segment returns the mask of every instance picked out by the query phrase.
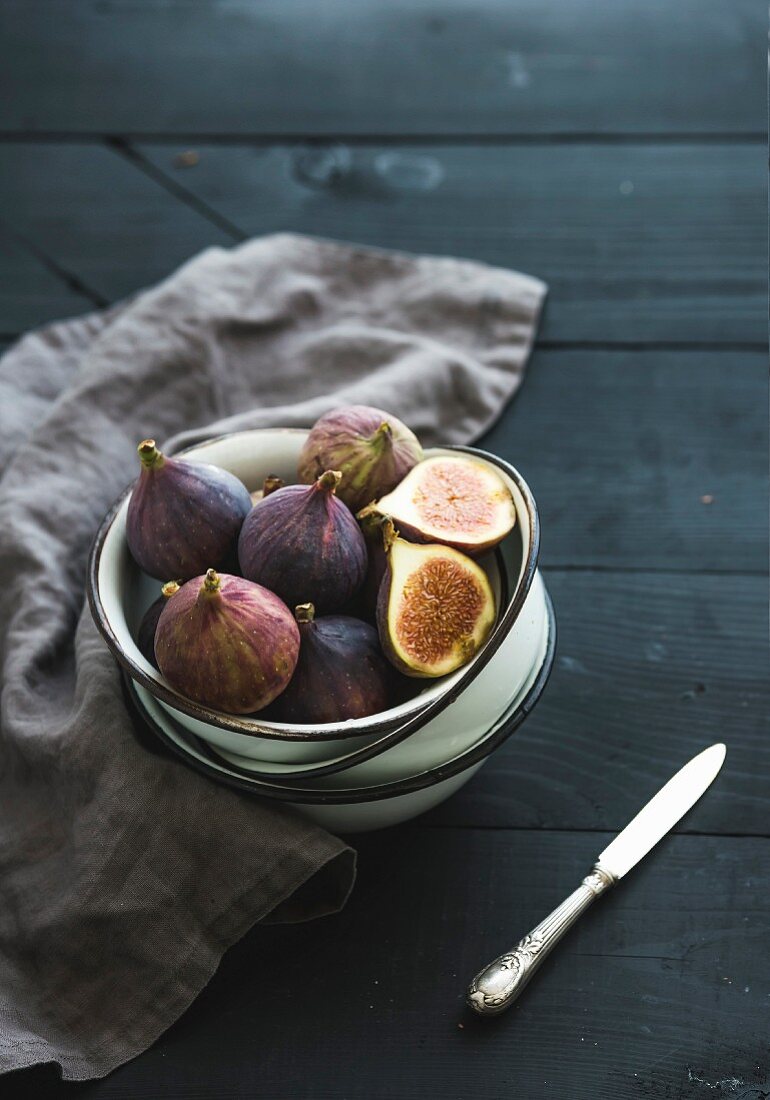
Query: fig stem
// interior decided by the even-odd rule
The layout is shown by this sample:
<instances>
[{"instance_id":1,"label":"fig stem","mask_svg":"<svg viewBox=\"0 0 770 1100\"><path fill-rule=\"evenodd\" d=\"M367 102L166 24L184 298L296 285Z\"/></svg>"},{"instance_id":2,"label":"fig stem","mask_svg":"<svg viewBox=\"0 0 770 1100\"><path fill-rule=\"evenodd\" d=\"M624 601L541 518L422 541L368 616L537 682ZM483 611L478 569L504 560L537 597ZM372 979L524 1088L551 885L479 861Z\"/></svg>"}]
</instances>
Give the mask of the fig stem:
<instances>
[{"instance_id":1,"label":"fig stem","mask_svg":"<svg viewBox=\"0 0 770 1100\"><path fill-rule=\"evenodd\" d=\"M208 569L205 575L203 584L202 591L208 593L213 594L219 591L221 584L221 579L214 569Z\"/></svg>"},{"instance_id":2,"label":"fig stem","mask_svg":"<svg viewBox=\"0 0 770 1100\"><path fill-rule=\"evenodd\" d=\"M316 487L323 490L328 490L334 493L342 478L342 471L331 470L327 470L319 477L316 483Z\"/></svg>"},{"instance_id":3,"label":"fig stem","mask_svg":"<svg viewBox=\"0 0 770 1100\"><path fill-rule=\"evenodd\" d=\"M295 606L295 617L297 622L301 624L306 623L310 623L314 621L315 613L315 609L313 603L306 603Z\"/></svg>"},{"instance_id":4,"label":"fig stem","mask_svg":"<svg viewBox=\"0 0 770 1100\"><path fill-rule=\"evenodd\" d=\"M181 586L181 582L173 580L165 583L161 586L161 593L165 598L169 598L178 592Z\"/></svg>"},{"instance_id":5,"label":"fig stem","mask_svg":"<svg viewBox=\"0 0 770 1100\"><path fill-rule=\"evenodd\" d=\"M383 421L375 431L372 436L372 442L384 443L390 440L392 434L392 430L390 425L387 421Z\"/></svg>"},{"instance_id":6,"label":"fig stem","mask_svg":"<svg viewBox=\"0 0 770 1100\"><path fill-rule=\"evenodd\" d=\"M382 531L383 547L386 553L390 550L392 546L399 536L392 519L388 516L384 516L381 529Z\"/></svg>"},{"instance_id":7,"label":"fig stem","mask_svg":"<svg viewBox=\"0 0 770 1100\"><path fill-rule=\"evenodd\" d=\"M162 453L157 447L154 439L145 439L138 445L137 450L140 459L143 466L148 469L157 467L163 463L164 457Z\"/></svg>"},{"instance_id":8,"label":"fig stem","mask_svg":"<svg viewBox=\"0 0 770 1100\"><path fill-rule=\"evenodd\" d=\"M263 482L263 499L284 486L284 481L276 475L270 474L266 476Z\"/></svg>"},{"instance_id":9,"label":"fig stem","mask_svg":"<svg viewBox=\"0 0 770 1100\"><path fill-rule=\"evenodd\" d=\"M378 527L384 517L378 510L376 501L372 501L356 513L356 517L359 521L364 522L368 525L373 525L376 523Z\"/></svg>"}]
</instances>

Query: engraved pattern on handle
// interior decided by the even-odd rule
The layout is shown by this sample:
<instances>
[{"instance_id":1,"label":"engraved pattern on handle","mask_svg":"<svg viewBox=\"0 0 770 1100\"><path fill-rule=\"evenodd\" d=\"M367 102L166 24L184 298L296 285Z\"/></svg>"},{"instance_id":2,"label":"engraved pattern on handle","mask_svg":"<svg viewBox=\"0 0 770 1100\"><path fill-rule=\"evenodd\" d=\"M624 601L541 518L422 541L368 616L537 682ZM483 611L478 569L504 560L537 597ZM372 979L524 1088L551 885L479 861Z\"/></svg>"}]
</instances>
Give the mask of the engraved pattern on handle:
<instances>
[{"instance_id":1,"label":"engraved pattern on handle","mask_svg":"<svg viewBox=\"0 0 770 1100\"><path fill-rule=\"evenodd\" d=\"M483 1016L498 1015L513 1003L553 948L582 913L603 893L617 881L613 874L597 864L571 895L528 934L510 951L500 956L478 973L469 986L467 993L467 1002L474 1011Z\"/></svg>"}]
</instances>

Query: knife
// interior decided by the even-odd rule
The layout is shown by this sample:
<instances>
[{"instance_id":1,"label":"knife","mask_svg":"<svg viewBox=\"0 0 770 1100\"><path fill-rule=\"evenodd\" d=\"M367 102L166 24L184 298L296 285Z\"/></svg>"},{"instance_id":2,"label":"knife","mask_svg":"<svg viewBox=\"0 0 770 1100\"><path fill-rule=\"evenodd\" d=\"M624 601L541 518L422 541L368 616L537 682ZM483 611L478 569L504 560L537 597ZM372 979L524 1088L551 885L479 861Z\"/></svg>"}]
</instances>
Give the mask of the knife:
<instances>
[{"instance_id":1,"label":"knife","mask_svg":"<svg viewBox=\"0 0 770 1100\"><path fill-rule=\"evenodd\" d=\"M477 974L467 989L467 1002L474 1011L483 1016L497 1016L513 1003L554 947L582 913L601 895L607 891L643 858L699 799L718 775L726 754L726 746L718 742L693 758L665 784L600 855L592 870L572 894L512 949L496 959Z\"/></svg>"}]
</instances>

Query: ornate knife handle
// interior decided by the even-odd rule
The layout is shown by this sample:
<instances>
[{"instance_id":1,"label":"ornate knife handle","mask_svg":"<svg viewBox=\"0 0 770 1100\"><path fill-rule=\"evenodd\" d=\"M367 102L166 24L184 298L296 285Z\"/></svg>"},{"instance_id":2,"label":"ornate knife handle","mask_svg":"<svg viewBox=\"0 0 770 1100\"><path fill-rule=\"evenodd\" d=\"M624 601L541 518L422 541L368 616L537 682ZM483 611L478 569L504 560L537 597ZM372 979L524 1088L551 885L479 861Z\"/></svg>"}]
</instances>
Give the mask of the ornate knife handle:
<instances>
[{"instance_id":1,"label":"ornate knife handle","mask_svg":"<svg viewBox=\"0 0 770 1100\"><path fill-rule=\"evenodd\" d=\"M513 1003L556 944L594 900L618 881L612 873L596 864L577 889L559 906L527 935L510 951L497 958L476 975L467 990L467 1002L474 1011L483 1016L493 1016L502 1012Z\"/></svg>"}]
</instances>

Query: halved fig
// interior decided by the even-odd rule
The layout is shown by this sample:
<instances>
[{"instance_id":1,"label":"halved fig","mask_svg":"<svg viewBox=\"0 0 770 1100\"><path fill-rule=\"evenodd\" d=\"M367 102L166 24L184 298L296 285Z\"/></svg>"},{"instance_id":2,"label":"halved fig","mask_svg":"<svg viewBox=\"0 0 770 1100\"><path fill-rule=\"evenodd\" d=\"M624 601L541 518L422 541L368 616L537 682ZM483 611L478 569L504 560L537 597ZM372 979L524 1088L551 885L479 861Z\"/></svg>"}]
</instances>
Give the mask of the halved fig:
<instances>
[{"instance_id":1,"label":"halved fig","mask_svg":"<svg viewBox=\"0 0 770 1100\"><path fill-rule=\"evenodd\" d=\"M477 554L496 545L510 532L516 522L516 511L510 490L500 476L489 466L469 456L430 457L415 466L396 488L376 503L377 512L390 516L405 538L427 543L441 543L472 554Z\"/></svg>"},{"instance_id":2,"label":"halved fig","mask_svg":"<svg viewBox=\"0 0 770 1100\"><path fill-rule=\"evenodd\" d=\"M438 677L448 674L468 662L486 640L494 623L496 610L494 596L487 576L477 563L453 548L442 545L410 543L394 536L387 550L388 562L378 596L377 625L383 652L398 670L411 677Z\"/></svg>"}]
</instances>

